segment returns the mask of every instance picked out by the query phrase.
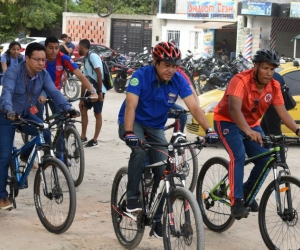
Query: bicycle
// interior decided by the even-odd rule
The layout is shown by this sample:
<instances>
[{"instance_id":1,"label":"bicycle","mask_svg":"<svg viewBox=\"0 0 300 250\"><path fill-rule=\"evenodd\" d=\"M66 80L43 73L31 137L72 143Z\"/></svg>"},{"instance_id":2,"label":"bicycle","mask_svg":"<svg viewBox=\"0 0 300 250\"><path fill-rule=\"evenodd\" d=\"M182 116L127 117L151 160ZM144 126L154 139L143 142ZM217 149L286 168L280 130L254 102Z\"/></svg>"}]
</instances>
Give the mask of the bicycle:
<instances>
[{"instance_id":1,"label":"bicycle","mask_svg":"<svg viewBox=\"0 0 300 250\"><path fill-rule=\"evenodd\" d=\"M153 218L165 191L166 198L163 215L163 240L165 249L171 249L174 247L182 247L194 249L204 249L204 231L200 209L194 196L185 186L185 174L177 173L177 168L174 151L179 148L195 145L200 150L205 147L205 143L203 139L197 138L197 140L192 142L171 143L165 144L153 143L149 143L142 147L146 149L153 149L152 146L160 146L168 148L168 160L145 166L144 172L160 166L165 165L166 169L157 189L152 186L146 184L144 176L140 186L141 190L142 212L138 213L127 213L126 208L127 199L126 194L128 167L122 167L116 174L113 183L111 195L111 213L114 230L118 240L123 247L127 249L132 249L139 245L144 233L145 226L153 226L149 236L154 229ZM180 179L180 183L174 180Z\"/></svg>"},{"instance_id":2,"label":"bicycle","mask_svg":"<svg viewBox=\"0 0 300 250\"><path fill-rule=\"evenodd\" d=\"M19 125L28 125L35 126L38 130L38 135L34 137L27 143L20 148L14 146L12 152L12 158L9 167L9 172L7 184L9 189L9 198L15 209L16 207L16 201L15 199L18 195L20 189L28 188L28 176L31 170L36 155L38 159L38 168L34 180L34 204L39 218L44 227L49 231L56 234L60 234L69 229L74 219L76 208L76 194L74 184L71 176L65 165L59 160L53 157L53 150L51 149L51 145L45 144L43 133L43 130L47 128L47 124L41 124L34 121L21 118L13 123ZM18 158L24 151L30 147L34 147L28 159L28 163L24 165L20 165Z\"/></svg>"},{"instance_id":3,"label":"bicycle","mask_svg":"<svg viewBox=\"0 0 300 250\"><path fill-rule=\"evenodd\" d=\"M184 147L175 150L175 160L178 156L178 162L176 163L178 167L177 172L181 173L181 172L185 174L186 178L186 186L192 193L196 186L198 174L198 162L196 150L192 146L188 146ZM185 113L189 113L189 111L184 110L180 110L170 109L168 113L175 115L175 120L172 124L166 125L164 129L165 131L169 129L173 128L173 133L169 143L185 142L189 142L186 140L186 135L180 131L180 121L179 117Z\"/></svg>"},{"instance_id":4,"label":"bicycle","mask_svg":"<svg viewBox=\"0 0 300 250\"><path fill-rule=\"evenodd\" d=\"M68 168L71 174L75 187L77 187L82 183L84 175L85 165L84 152L82 142L79 134L74 123L79 122L69 116L66 116L66 113L63 111L55 114L49 115L49 103L53 100L47 99L45 106L45 116L46 114L45 122L49 124L49 127L51 132L55 131L55 133L52 133L53 140L52 144L55 151L60 140L57 140L62 132L64 137L63 152L63 161ZM87 97L79 97L81 98L70 99L69 102L73 102L77 100L91 100ZM55 153L57 159L59 157L56 151Z\"/></svg>"},{"instance_id":5,"label":"bicycle","mask_svg":"<svg viewBox=\"0 0 300 250\"><path fill-rule=\"evenodd\" d=\"M281 162L280 149L287 144L287 140L299 142L299 138L289 137L282 135L278 136L270 135L263 137L264 146L271 149L267 152L246 159L245 166L255 161L264 157L270 157L269 161L265 165L258 179L251 190L249 194L245 199L245 206L249 208L256 196L270 171L273 170L274 180L268 185L263 193L260 203L258 214L258 219L260 231L265 244L270 249L300 249L300 243L298 239L300 232L299 224L297 228L298 216L297 208L300 206L300 180L290 174L289 168L287 164ZM229 190L228 175L228 161L220 157L214 157L205 162L199 174L196 191L196 195L202 214L204 224L211 230L217 232L222 232L230 228L236 219L231 216L230 207L230 199L228 195ZM283 170L276 171L279 166Z\"/></svg>"}]
</instances>

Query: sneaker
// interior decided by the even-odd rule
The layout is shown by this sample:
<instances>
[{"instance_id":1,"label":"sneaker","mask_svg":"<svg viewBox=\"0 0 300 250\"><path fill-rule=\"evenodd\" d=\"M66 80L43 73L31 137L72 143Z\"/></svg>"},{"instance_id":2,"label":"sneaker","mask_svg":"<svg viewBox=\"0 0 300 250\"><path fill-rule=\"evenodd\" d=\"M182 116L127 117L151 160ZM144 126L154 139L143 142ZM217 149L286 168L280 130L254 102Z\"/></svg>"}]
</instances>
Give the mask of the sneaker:
<instances>
[{"instance_id":1,"label":"sneaker","mask_svg":"<svg viewBox=\"0 0 300 250\"><path fill-rule=\"evenodd\" d=\"M259 210L259 206L256 200L254 199L250 206L251 212L258 212Z\"/></svg>"},{"instance_id":2,"label":"sneaker","mask_svg":"<svg viewBox=\"0 0 300 250\"><path fill-rule=\"evenodd\" d=\"M231 207L231 216L239 219L242 218L247 218L248 214L249 216L249 210L244 206L244 202L243 199L235 199L234 205L232 206Z\"/></svg>"},{"instance_id":3,"label":"sneaker","mask_svg":"<svg viewBox=\"0 0 300 250\"><path fill-rule=\"evenodd\" d=\"M83 140L81 137L81 141L83 145L87 143L88 141L86 136Z\"/></svg>"},{"instance_id":4,"label":"sneaker","mask_svg":"<svg viewBox=\"0 0 300 250\"><path fill-rule=\"evenodd\" d=\"M10 199L5 198L1 198L0 201L0 209L9 210L13 208L13 204L8 200Z\"/></svg>"},{"instance_id":5,"label":"sneaker","mask_svg":"<svg viewBox=\"0 0 300 250\"><path fill-rule=\"evenodd\" d=\"M87 148L98 147L98 142L97 141L95 142L92 138L90 141L89 140L85 146Z\"/></svg>"},{"instance_id":6,"label":"sneaker","mask_svg":"<svg viewBox=\"0 0 300 250\"><path fill-rule=\"evenodd\" d=\"M161 221L157 222L155 222L154 228L154 232L153 232L155 237L158 238L163 238L163 227Z\"/></svg>"},{"instance_id":7,"label":"sneaker","mask_svg":"<svg viewBox=\"0 0 300 250\"><path fill-rule=\"evenodd\" d=\"M140 201L137 199L128 199L127 204L126 211L131 213L132 212L137 212L142 210L142 206Z\"/></svg>"}]
</instances>

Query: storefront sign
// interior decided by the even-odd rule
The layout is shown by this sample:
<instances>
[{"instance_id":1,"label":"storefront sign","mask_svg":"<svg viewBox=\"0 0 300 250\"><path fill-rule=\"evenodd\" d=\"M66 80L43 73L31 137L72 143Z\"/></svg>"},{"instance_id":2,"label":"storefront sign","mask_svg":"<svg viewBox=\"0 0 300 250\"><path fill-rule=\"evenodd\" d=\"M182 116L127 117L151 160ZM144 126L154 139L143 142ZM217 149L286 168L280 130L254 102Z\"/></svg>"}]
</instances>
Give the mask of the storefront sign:
<instances>
[{"instance_id":1,"label":"storefront sign","mask_svg":"<svg viewBox=\"0 0 300 250\"><path fill-rule=\"evenodd\" d=\"M272 4L271 2L256 2L242 1L242 5L241 14L261 16L271 16Z\"/></svg>"},{"instance_id":2,"label":"storefront sign","mask_svg":"<svg viewBox=\"0 0 300 250\"><path fill-rule=\"evenodd\" d=\"M290 9L290 17L293 17L300 18L300 2L291 2Z\"/></svg>"},{"instance_id":3,"label":"storefront sign","mask_svg":"<svg viewBox=\"0 0 300 250\"><path fill-rule=\"evenodd\" d=\"M236 3L234 2L225 2L221 1L217 2L200 2L188 1L187 4L187 17L189 18L206 19L223 19L228 20L235 19L235 9Z\"/></svg>"},{"instance_id":4,"label":"storefront sign","mask_svg":"<svg viewBox=\"0 0 300 250\"><path fill-rule=\"evenodd\" d=\"M205 58L209 58L213 56L214 54L214 44L215 30L211 29L209 29L204 31L204 39L203 43L204 47L203 56Z\"/></svg>"}]
</instances>

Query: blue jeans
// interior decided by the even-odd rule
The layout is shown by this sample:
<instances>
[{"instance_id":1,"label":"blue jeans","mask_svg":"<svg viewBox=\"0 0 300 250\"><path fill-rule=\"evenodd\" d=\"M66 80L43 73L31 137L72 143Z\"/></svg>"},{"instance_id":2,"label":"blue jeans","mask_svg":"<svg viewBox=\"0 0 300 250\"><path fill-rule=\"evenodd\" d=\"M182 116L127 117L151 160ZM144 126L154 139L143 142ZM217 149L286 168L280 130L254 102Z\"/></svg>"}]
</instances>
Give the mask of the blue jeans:
<instances>
[{"instance_id":1,"label":"blue jeans","mask_svg":"<svg viewBox=\"0 0 300 250\"><path fill-rule=\"evenodd\" d=\"M64 134L61 132L57 138L56 153L58 157L63 155L64 138ZM39 119L44 120L43 117L44 108L45 104L43 103L37 103L36 105L39 111L36 115ZM55 104L52 100L50 103L49 101L49 106L51 110L52 114L58 113L62 111L62 109L56 105Z\"/></svg>"},{"instance_id":2,"label":"blue jeans","mask_svg":"<svg viewBox=\"0 0 300 250\"><path fill-rule=\"evenodd\" d=\"M13 141L14 143L15 128L16 130L17 126L12 124L15 122L5 118L5 114L0 113L0 139L1 137L0 149L0 199L8 196L6 189L8 173L8 169L9 165L12 155ZM26 125L27 126L20 126L19 129L25 133L33 136L38 135L38 131L35 127ZM42 123L42 121L34 115L28 114L22 118L33 120ZM44 138L46 143L50 142L50 137L51 135L49 130L44 130ZM29 148L26 152L24 151L23 155L27 160L33 148Z\"/></svg>"},{"instance_id":3,"label":"blue jeans","mask_svg":"<svg viewBox=\"0 0 300 250\"><path fill-rule=\"evenodd\" d=\"M243 131L240 130L236 124L229 122L222 121L220 122L214 122L214 126L221 139L224 146L230 157L229 170L230 197L233 202L233 198L244 198L244 193L249 193L254 184L258 178L263 168L266 164L269 159L269 157L262 158L255 161L254 166L247 181L243 184L244 171L245 161L245 153L249 158L261 153L269 151L269 150L261 146L256 142L250 140ZM258 132L264 135L264 133L260 126L252 127L253 130Z\"/></svg>"},{"instance_id":4,"label":"blue jeans","mask_svg":"<svg viewBox=\"0 0 300 250\"><path fill-rule=\"evenodd\" d=\"M179 118L180 120L180 130L183 134L184 130L186 124L187 118L187 113L182 113ZM186 110L183 107L175 103L172 107L172 109L179 110ZM172 114L168 113L168 118L175 118L174 114Z\"/></svg>"},{"instance_id":5,"label":"blue jeans","mask_svg":"<svg viewBox=\"0 0 300 250\"><path fill-rule=\"evenodd\" d=\"M140 197L139 183L140 183L142 177L144 165L144 160L146 156L147 152L140 148L133 148L130 157L128 165L128 172L127 195L127 199L139 199ZM167 143L163 129L158 129L146 127L141 125L137 123L134 123L134 132L137 137L141 140L149 142L163 143ZM148 151L149 160L150 164L165 160L167 159L167 155L157 151L156 149ZM157 188L164 172L165 166L161 166L152 169L154 176L154 181L153 188ZM162 199L159 205L156 213L153 220L156 221L161 221L161 217L163 212L163 207L165 199ZM119 136L121 140L124 140L123 136L125 133L124 124L119 125ZM166 153L168 149L160 147L154 147ZM145 133L147 136L147 141L145 138Z\"/></svg>"}]
</instances>

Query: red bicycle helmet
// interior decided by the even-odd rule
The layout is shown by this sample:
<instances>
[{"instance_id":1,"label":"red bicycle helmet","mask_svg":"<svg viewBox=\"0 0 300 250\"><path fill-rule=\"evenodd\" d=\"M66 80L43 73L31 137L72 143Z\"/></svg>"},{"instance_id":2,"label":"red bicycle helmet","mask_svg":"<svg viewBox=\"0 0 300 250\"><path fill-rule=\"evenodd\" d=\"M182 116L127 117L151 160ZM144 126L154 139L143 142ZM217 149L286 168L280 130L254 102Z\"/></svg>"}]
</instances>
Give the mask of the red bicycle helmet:
<instances>
[{"instance_id":1,"label":"red bicycle helmet","mask_svg":"<svg viewBox=\"0 0 300 250\"><path fill-rule=\"evenodd\" d=\"M182 64L181 63L181 53L179 49L176 46L169 42L161 42L154 47L152 51L152 57L157 61L165 61L166 63L170 63L178 65Z\"/></svg>"}]
</instances>

